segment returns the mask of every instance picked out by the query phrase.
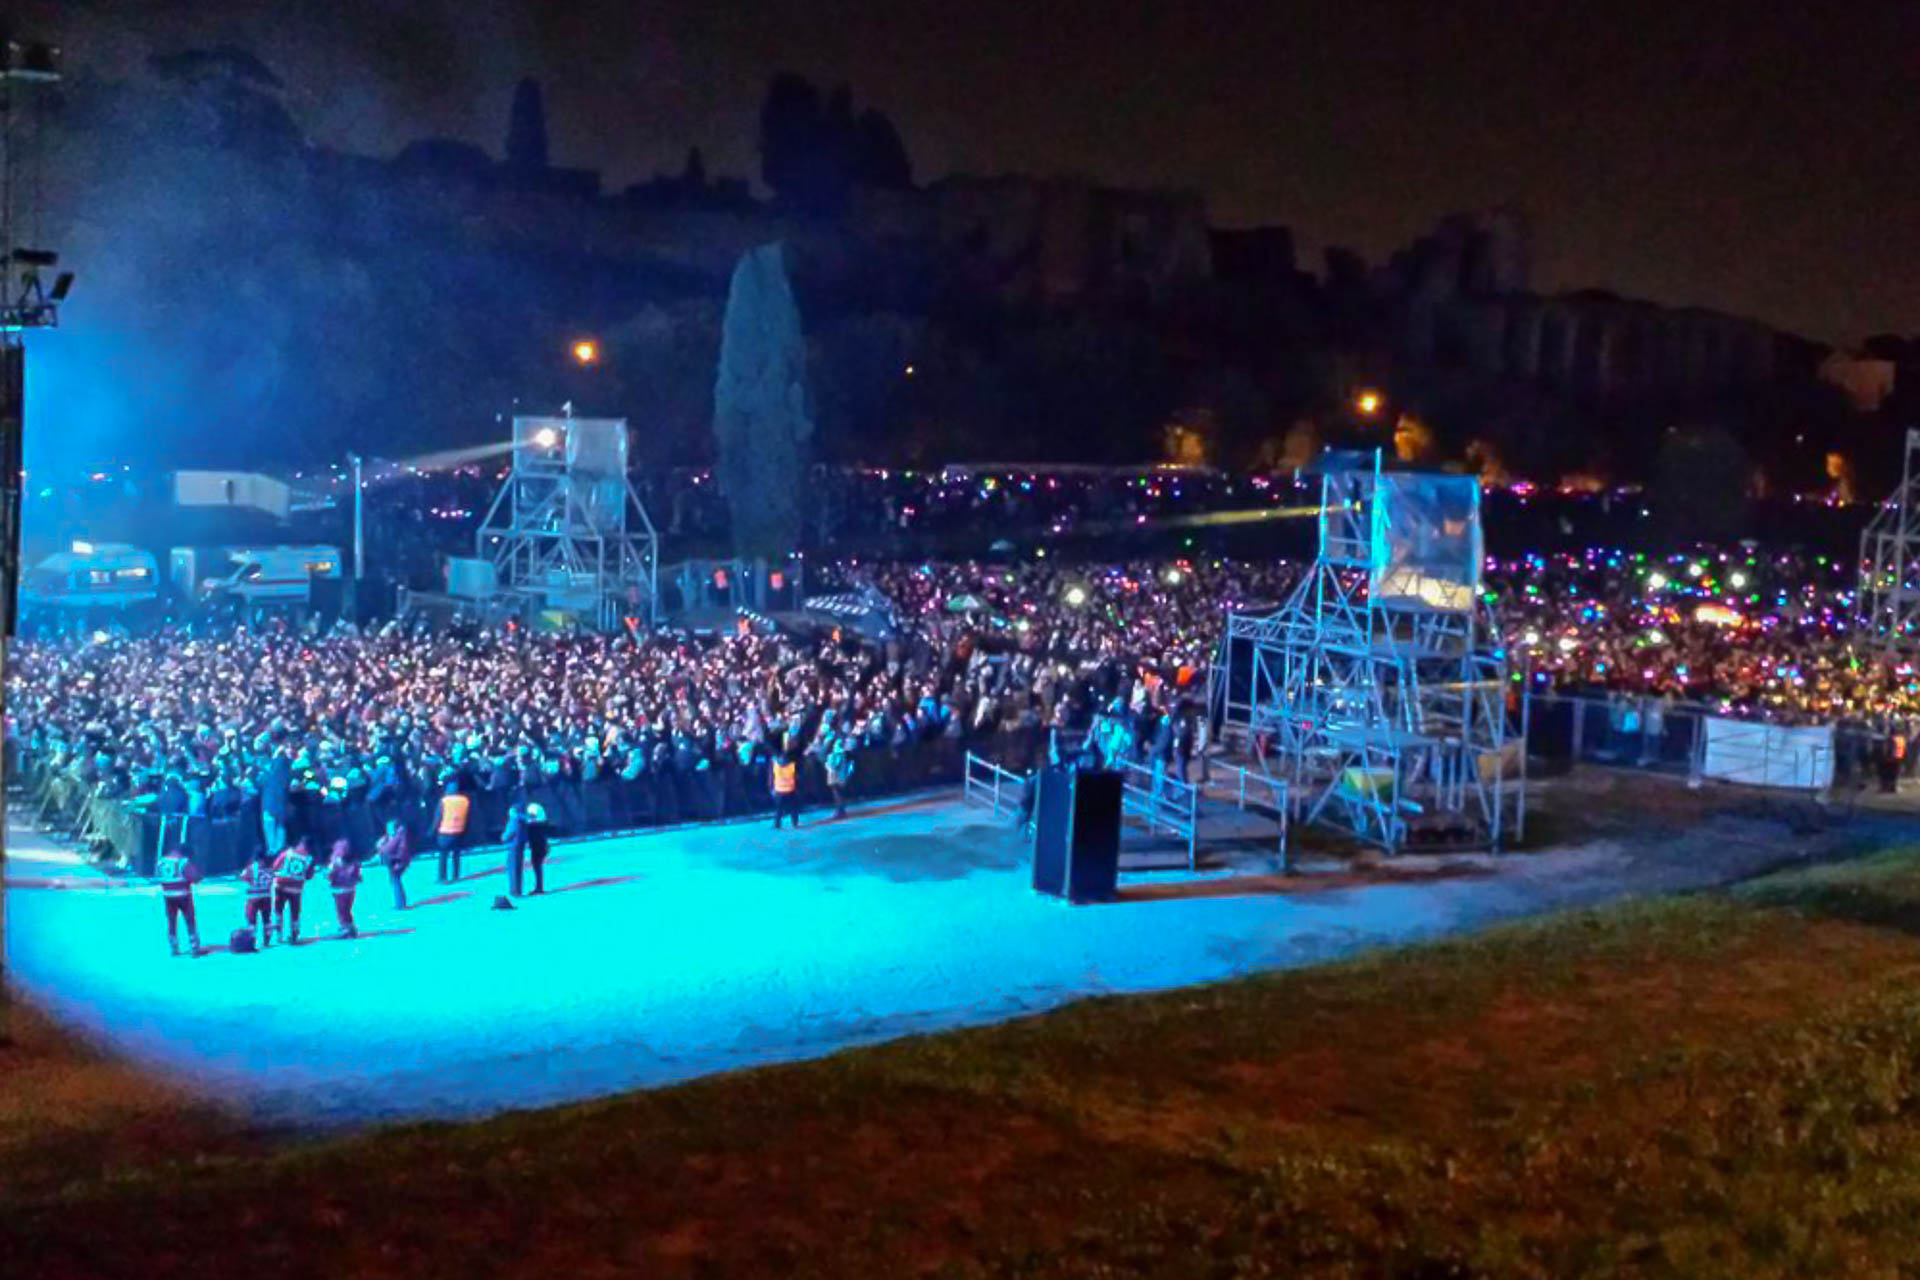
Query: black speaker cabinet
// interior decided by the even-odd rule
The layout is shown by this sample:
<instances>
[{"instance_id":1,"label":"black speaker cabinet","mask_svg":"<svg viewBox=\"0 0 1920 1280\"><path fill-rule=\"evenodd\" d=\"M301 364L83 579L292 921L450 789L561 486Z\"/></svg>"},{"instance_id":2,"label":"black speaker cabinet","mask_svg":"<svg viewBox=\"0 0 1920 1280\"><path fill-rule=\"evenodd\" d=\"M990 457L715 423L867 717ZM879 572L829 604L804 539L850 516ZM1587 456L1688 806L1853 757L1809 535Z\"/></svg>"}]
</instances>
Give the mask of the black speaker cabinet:
<instances>
[{"instance_id":1,"label":"black speaker cabinet","mask_svg":"<svg viewBox=\"0 0 1920 1280\"><path fill-rule=\"evenodd\" d=\"M1116 895L1121 814L1122 774L1111 772L1081 772L1051 767L1040 774L1035 806L1033 884L1037 891L1078 903L1112 901Z\"/></svg>"}]
</instances>

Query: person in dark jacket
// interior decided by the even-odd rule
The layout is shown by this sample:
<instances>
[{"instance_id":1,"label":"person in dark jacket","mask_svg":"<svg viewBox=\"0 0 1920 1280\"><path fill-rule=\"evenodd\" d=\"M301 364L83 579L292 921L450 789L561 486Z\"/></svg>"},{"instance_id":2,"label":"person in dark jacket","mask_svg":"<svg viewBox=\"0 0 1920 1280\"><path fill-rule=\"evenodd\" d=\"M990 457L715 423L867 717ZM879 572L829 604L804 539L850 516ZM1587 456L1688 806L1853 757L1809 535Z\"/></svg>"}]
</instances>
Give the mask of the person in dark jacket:
<instances>
[{"instance_id":1,"label":"person in dark jacket","mask_svg":"<svg viewBox=\"0 0 1920 1280\"><path fill-rule=\"evenodd\" d=\"M411 862L412 854L406 829L398 818L389 818L385 831L375 846L375 853L389 874L395 910L406 910L408 906L403 879L404 874Z\"/></svg>"},{"instance_id":2,"label":"person in dark jacket","mask_svg":"<svg viewBox=\"0 0 1920 1280\"><path fill-rule=\"evenodd\" d=\"M512 896L521 896L524 888L524 870L527 860L530 855L535 882L534 894L544 894L544 865L549 852L550 826L544 807L537 802L524 799L511 808L503 839L509 847L507 864L509 891Z\"/></svg>"}]
</instances>

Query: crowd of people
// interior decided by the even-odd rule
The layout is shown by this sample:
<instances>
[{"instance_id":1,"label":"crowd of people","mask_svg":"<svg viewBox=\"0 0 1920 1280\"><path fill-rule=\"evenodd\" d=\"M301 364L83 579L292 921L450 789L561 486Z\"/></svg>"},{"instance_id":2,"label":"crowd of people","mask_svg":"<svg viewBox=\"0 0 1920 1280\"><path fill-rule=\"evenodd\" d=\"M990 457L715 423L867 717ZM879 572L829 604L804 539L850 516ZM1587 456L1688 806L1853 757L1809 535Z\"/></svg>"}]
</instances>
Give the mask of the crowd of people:
<instances>
[{"instance_id":1,"label":"crowd of people","mask_svg":"<svg viewBox=\"0 0 1920 1280\"><path fill-rule=\"evenodd\" d=\"M1053 731L1115 742L1136 756L1189 754L1205 733L1207 677L1226 612L1276 607L1300 579L1300 564L1167 559L1110 565L1065 564L1040 558L1016 562L840 563L824 588L857 583L890 601L890 627L878 634L743 626L714 635L632 629L616 635L538 633L524 628L431 630L420 624L162 628L23 641L11 655L6 733L15 757L73 773L96 795L156 813L259 820L262 849L276 856L302 835L364 859L392 820L426 835L432 809L449 793L523 798L566 783L737 772L757 789L782 763L815 762L838 798L868 752L1005 734L1032 760ZM1534 689L1695 703L1788 720L1855 720L1879 726L1920 713L1920 669L1855 640L1851 565L1819 557L1736 548L1654 557L1609 550L1487 561L1482 589L1494 604L1517 673L1530 672Z\"/></svg>"}]
</instances>

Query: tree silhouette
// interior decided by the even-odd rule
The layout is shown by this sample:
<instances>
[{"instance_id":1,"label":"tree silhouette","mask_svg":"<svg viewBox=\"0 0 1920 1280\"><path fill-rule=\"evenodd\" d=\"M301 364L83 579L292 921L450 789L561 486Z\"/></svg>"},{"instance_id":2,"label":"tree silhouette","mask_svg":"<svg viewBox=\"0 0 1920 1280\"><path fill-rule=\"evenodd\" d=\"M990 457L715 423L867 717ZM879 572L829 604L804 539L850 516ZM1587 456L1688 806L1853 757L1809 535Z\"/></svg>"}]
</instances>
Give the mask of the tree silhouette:
<instances>
[{"instance_id":1,"label":"tree silhouette","mask_svg":"<svg viewBox=\"0 0 1920 1280\"><path fill-rule=\"evenodd\" d=\"M747 558L782 558L797 548L802 530L802 494L813 427L806 388L806 349L781 245L775 242L744 253L733 273L723 325L714 412L717 472L730 508L735 554Z\"/></svg>"},{"instance_id":2,"label":"tree silhouette","mask_svg":"<svg viewBox=\"0 0 1920 1280\"><path fill-rule=\"evenodd\" d=\"M867 108L859 117L857 128L856 157L856 173L860 181L871 186L904 190L912 185L911 161L900 137L889 117L872 108Z\"/></svg>"},{"instance_id":3,"label":"tree silhouette","mask_svg":"<svg viewBox=\"0 0 1920 1280\"><path fill-rule=\"evenodd\" d=\"M911 186L911 163L897 131L887 116L870 108L856 116L851 92L846 85L836 86L824 101L810 80L785 71L771 78L760 116L760 141L763 179L783 204L806 213L829 216L843 210L853 185L901 188Z\"/></svg>"},{"instance_id":4,"label":"tree silhouette","mask_svg":"<svg viewBox=\"0 0 1920 1280\"><path fill-rule=\"evenodd\" d=\"M536 78L527 77L520 80L515 89L510 115L505 151L507 163L514 170L525 173L543 171L549 166L548 139L542 87Z\"/></svg>"}]
</instances>

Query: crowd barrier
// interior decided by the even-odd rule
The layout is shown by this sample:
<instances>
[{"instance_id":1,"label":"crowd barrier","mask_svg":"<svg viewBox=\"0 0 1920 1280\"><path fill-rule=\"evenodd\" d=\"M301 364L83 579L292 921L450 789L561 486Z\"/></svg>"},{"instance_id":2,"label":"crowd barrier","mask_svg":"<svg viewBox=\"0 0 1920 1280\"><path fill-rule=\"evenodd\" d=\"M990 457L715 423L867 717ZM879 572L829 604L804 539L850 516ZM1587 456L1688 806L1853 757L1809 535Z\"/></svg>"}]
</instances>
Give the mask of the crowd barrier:
<instances>
[{"instance_id":1,"label":"crowd barrier","mask_svg":"<svg viewBox=\"0 0 1920 1280\"><path fill-rule=\"evenodd\" d=\"M9 748L8 773L23 792L26 816L45 830L98 847L105 846L135 875L151 876L161 849L183 844L206 875L235 873L264 841L258 798L251 798L232 816L191 816L96 794L77 774L17 755ZM689 771L655 771L631 779L609 776L574 782L554 780L528 789L527 797L545 807L555 837L611 833L730 819L772 812L768 768L725 763ZM854 755L852 774L841 791L848 800L871 799L963 782L969 748L1008 759L1031 753L1031 746L1012 733L960 739L943 737L897 747L867 748ZM291 804L286 823L290 839L304 834L323 857L340 837L347 839L358 857L367 858L389 818L398 818L406 825L416 857L432 850L432 816L439 792L411 790L405 794L360 802L318 801ZM468 841L473 848L499 843L513 798L506 790L472 789ZM821 760L807 755L800 766L802 806L813 809L833 802Z\"/></svg>"},{"instance_id":2,"label":"crowd barrier","mask_svg":"<svg viewBox=\"0 0 1920 1280\"><path fill-rule=\"evenodd\" d=\"M1529 754L1552 765L1591 762L1684 776L1696 773L1706 721L1721 714L1701 704L1670 702L1661 699L1552 694L1535 696L1531 702L1528 743ZM1853 724L1835 726L1832 772L1832 789L1844 791L1868 786L1875 773L1877 756L1885 748L1886 733ZM1909 751L1898 765L1902 778L1914 777L1920 752Z\"/></svg>"}]
</instances>

